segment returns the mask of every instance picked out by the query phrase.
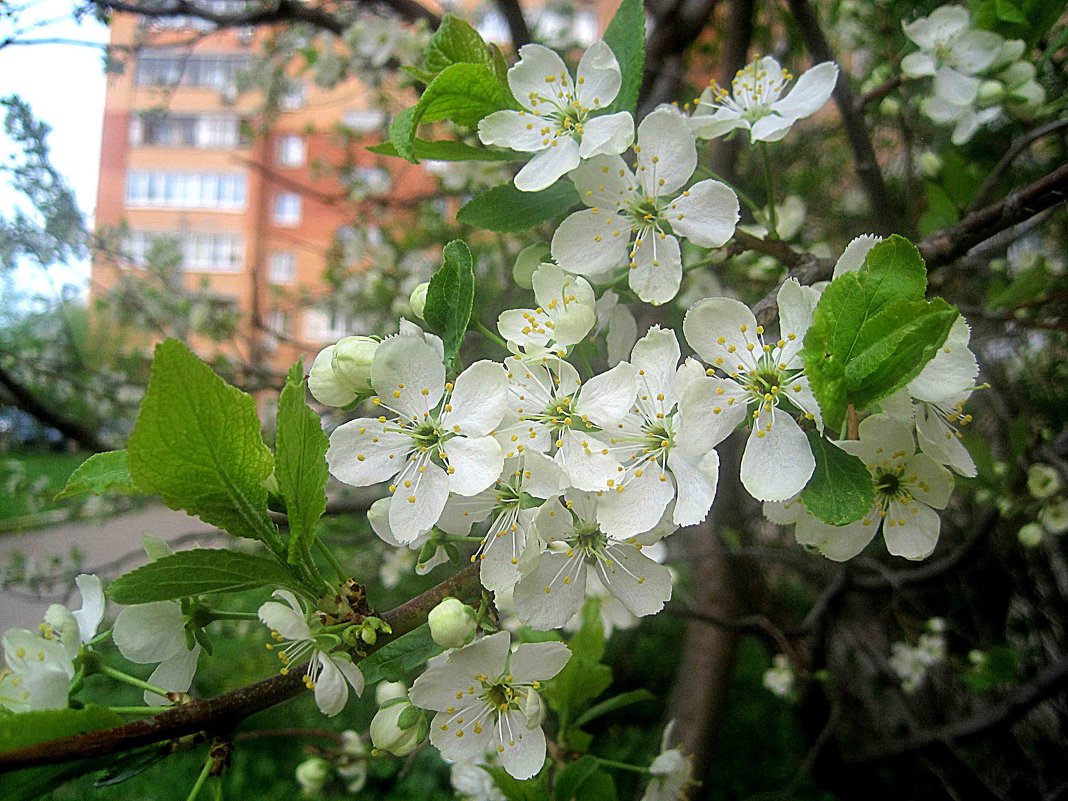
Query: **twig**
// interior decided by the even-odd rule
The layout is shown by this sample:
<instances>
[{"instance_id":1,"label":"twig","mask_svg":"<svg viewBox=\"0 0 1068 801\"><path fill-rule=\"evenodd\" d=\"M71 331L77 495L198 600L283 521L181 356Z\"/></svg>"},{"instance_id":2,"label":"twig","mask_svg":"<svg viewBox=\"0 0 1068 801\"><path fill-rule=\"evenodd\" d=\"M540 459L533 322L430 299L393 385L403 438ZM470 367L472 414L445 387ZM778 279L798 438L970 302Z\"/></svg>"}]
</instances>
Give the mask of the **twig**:
<instances>
[{"instance_id":1,"label":"twig","mask_svg":"<svg viewBox=\"0 0 1068 801\"><path fill-rule=\"evenodd\" d=\"M508 27L513 46L516 51L521 47L531 41L531 34L518 0L495 0L495 4L505 20Z\"/></svg>"},{"instance_id":2,"label":"twig","mask_svg":"<svg viewBox=\"0 0 1068 801\"><path fill-rule=\"evenodd\" d=\"M991 171L969 205L967 211L973 211L985 203L1006 171L1020 154L1026 150L1032 144L1050 134L1068 128L1068 118L1055 121L1026 133L1014 142Z\"/></svg>"},{"instance_id":3,"label":"twig","mask_svg":"<svg viewBox=\"0 0 1068 801\"><path fill-rule=\"evenodd\" d=\"M880 232L890 232L898 227L897 213L886 187L863 116L857 112L857 106L850 84L848 74L841 74L837 82L833 94L841 115L849 143L853 153L857 174L872 208L876 229ZM811 4L806 0L788 0L788 4L801 32L807 49L815 62L836 61Z\"/></svg>"},{"instance_id":4,"label":"twig","mask_svg":"<svg viewBox=\"0 0 1068 801\"><path fill-rule=\"evenodd\" d=\"M90 757L104 756L204 731L227 731L248 717L302 693L304 689L304 665L295 667L286 675L279 675L221 695L174 708L148 719L134 721L118 727L52 740L0 754L0 774L35 766L60 764ZM472 597L479 589L478 565L472 565L413 599L381 615L394 633L379 637L374 646L368 648L369 654L421 625L431 609L445 597Z\"/></svg>"},{"instance_id":5,"label":"twig","mask_svg":"<svg viewBox=\"0 0 1068 801\"><path fill-rule=\"evenodd\" d=\"M856 104L856 110L858 113L863 112L866 107L872 103L878 102L888 95L895 89L903 83L903 76L897 75L879 86L874 88L860 97Z\"/></svg>"}]
</instances>

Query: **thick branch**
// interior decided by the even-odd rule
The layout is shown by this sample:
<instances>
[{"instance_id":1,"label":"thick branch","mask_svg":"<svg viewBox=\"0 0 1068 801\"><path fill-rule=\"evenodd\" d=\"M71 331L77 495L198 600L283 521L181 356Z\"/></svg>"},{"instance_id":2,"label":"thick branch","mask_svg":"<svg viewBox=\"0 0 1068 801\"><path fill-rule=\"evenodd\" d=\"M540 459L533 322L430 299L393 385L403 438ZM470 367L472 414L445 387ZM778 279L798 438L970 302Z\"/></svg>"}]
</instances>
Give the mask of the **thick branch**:
<instances>
[{"instance_id":1,"label":"thick branch","mask_svg":"<svg viewBox=\"0 0 1068 801\"><path fill-rule=\"evenodd\" d=\"M853 154L858 176L872 208L877 232L887 233L895 229L897 216L878 164L870 136L851 89L848 75L841 74L834 89L834 95ZM815 62L836 61L814 11L808 0L789 0L789 7L797 22L809 52Z\"/></svg>"},{"instance_id":2,"label":"thick branch","mask_svg":"<svg viewBox=\"0 0 1068 801\"><path fill-rule=\"evenodd\" d=\"M851 763L877 762L904 756L936 744L951 745L980 737L993 729L1011 725L1026 716L1037 705L1068 687L1068 659L1062 659L1040 673L1033 682L1018 688L1001 704L978 713L962 721L919 733L913 736L861 752L853 756L845 755L844 760Z\"/></svg>"},{"instance_id":3,"label":"thick branch","mask_svg":"<svg viewBox=\"0 0 1068 801\"><path fill-rule=\"evenodd\" d=\"M225 732L250 716L296 696L304 691L304 666L295 667L286 675L279 675L219 696L171 709L147 719L135 721L122 726L59 739L0 754L0 773L38 766L51 765L87 758L104 756L200 732ZM469 598L479 591L478 566L472 565L413 599L381 615L393 630L392 636L379 636L375 646L368 648L369 654L425 623L429 611L447 596Z\"/></svg>"},{"instance_id":4,"label":"thick branch","mask_svg":"<svg viewBox=\"0 0 1068 801\"><path fill-rule=\"evenodd\" d=\"M65 417L40 402L31 392L0 366L0 386L10 395L16 406L39 421L61 432L64 436L81 444L84 448L98 452L108 450L108 446L92 431L79 422Z\"/></svg>"},{"instance_id":5,"label":"thick branch","mask_svg":"<svg viewBox=\"0 0 1068 801\"><path fill-rule=\"evenodd\" d=\"M661 103L675 100L684 73L682 53L696 40L711 18L718 0L700 0L693 2L674 1L665 4L655 12L646 48L645 72L638 105L643 116Z\"/></svg>"},{"instance_id":6,"label":"thick branch","mask_svg":"<svg viewBox=\"0 0 1068 801\"><path fill-rule=\"evenodd\" d=\"M517 51L521 47L531 41L531 34L518 0L495 0L495 4L505 20L509 30L509 34L513 44L513 48Z\"/></svg>"}]
</instances>

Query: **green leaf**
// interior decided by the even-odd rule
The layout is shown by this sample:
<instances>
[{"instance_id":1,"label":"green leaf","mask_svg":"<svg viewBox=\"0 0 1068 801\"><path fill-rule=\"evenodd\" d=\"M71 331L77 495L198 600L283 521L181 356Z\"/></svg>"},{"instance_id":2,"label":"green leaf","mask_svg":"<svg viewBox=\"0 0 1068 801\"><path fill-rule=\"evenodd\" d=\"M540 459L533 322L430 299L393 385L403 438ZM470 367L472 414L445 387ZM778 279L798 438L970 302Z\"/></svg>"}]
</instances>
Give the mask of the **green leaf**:
<instances>
[{"instance_id":1,"label":"green leaf","mask_svg":"<svg viewBox=\"0 0 1068 801\"><path fill-rule=\"evenodd\" d=\"M590 598L585 601L582 612L582 625L567 644L573 655L562 671L547 684L544 695L549 704L559 713L566 710L572 717L587 702L599 696L610 686L612 679L611 667L599 663L604 654L605 644L604 629L599 610L600 601L596 598Z\"/></svg>"},{"instance_id":2,"label":"green leaf","mask_svg":"<svg viewBox=\"0 0 1068 801\"><path fill-rule=\"evenodd\" d=\"M871 474L861 459L846 452L814 430L806 433L817 465L812 477L801 493L801 499L808 511L823 521L836 526L844 525L859 519L870 511L874 503L874 489Z\"/></svg>"},{"instance_id":3,"label":"green leaf","mask_svg":"<svg viewBox=\"0 0 1068 801\"><path fill-rule=\"evenodd\" d=\"M265 586L299 588L299 584L288 570L276 561L253 555L224 549L203 549L197 548L163 557L118 578L108 586L108 594L115 602L126 605L169 600L210 593L238 592Z\"/></svg>"},{"instance_id":4,"label":"green leaf","mask_svg":"<svg viewBox=\"0 0 1068 801\"><path fill-rule=\"evenodd\" d=\"M58 500L87 492L97 495L109 493L128 494L138 494L139 492L130 475L126 450L118 450L94 454L73 471L64 488L54 499Z\"/></svg>"},{"instance_id":5,"label":"green leaf","mask_svg":"<svg viewBox=\"0 0 1068 801\"><path fill-rule=\"evenodd\" d=\"M515 103L509 89L500 82L492 65L463 63L456 63L447 67L432 80L415 106L396 116L390 129L390 139L399 154L413 163L419 163L414 151L415 133L420 123L448 120L465 127L475 127L482 118L496 111L512 107Z\"/></svg>"},{"instance_id":6,"label":"green leaf","mask_svg":"<svg viewBox=\"0 0 1068 801\"><path fill-rule=\"evenodd\" d=\"M471 63L492 66L493 60L493 53L476 30L464 20L450 13L446 13L437 30L430 39L424 52L424 67L427 72L437 74L455 63Z\"/></svg>"},{"instance_id":7,"label":"green leaf","mask_svg":"<svg viewBox=\"0 0 1068 801\"><path fill-rule=\"evenodd\" d=\"M996 0L995 4L997 17L1000 21L1015 24L1024 25L1028 25L1028 19L1017 5L1009 0Z\"/></svg>"},{"instance_id":8,"label":"green leaf","mask_svg":"<svg viewBox=\"0 0 1068 801\"><path fill-rule=\"evenodd\" d=\"M805 339L802 355L809 381L826 423L833 428L840 429L848 404L860 411L891 394L914 378L942 345L958 312L939 298L930 302L923 299L926 286L926 271L920 254L908 240L894 235L871 250L859 272L845 274L833 280L821 296Z\"/></svg>"},{"instance_id":9,"label":"green leaf","mask_svg":"<svg viewBox=\"0 0 1068 801\"><path fill-rule=\"evenodd\" d=\"M263 484L274 468L272 454L263 442L254 398L227 384L181 342L172 339L157 345L150 380L127 450L131 477L140 489L158 494L170 508L187 512L234 535L262 540L277 552L283 547L276 527L267 515L267 492Z\"/></svg>"},{"instance_id":10,"label":"green leaf","mask_svg":"<svg viewBox=\"0 0 1068 801\"><path fill-rule=\"evenodd\" d=\"M555 801L572 801L580 787L599 769L599 762L593 756L584 756L568 765L558 775L555 786Z\"/></svg>"},{"instance_id":11,"label":"green leaf","mask_svg":"<svg viewBox=\"0 0 1068 801\"><path fill-rule=\"evenodd\" d=\"M612 776L603 770L589 776L579 789L575 801L617 801L618 795Z\"/></svg>"},{"instance_id":12,"label":"green leaf","mask_svg":"<svg viewBox=\"0 0 1068 801\"><path fill-rule=\"evenodd\" d=\"M639 689L618 694L595 705L587 710L575 720L574 725L580 727L599 717L637 703L654 700L656 696L646 689Z\"/></svg>"},{"instance_id":13,"label":"green leaf","mask_svg":"<svg viewBox=\"0 0 1068 801\"><path fill-rule=\"evenodd\" d=\"M412 631L392 641L360 662L359 666L368 686L382 680L391 681L406 680L411 674L432 657L442 652L442 648L433 641L428 624L423 624Z\"/></svg>"},{"instance_id":14,"label":"green leaf","mask_svg":"<svg viewBox=\"0 0 1068 801\"><path fill-rule=\"evenodd\" d=\"M458 353L472 313L474 294L474 282L473 259L467 246L462 240L454 240L446 245L443 252L444 262L430 280L424 310L424 318L431 330L442 338L444 345L444 360L447 365L452 363Z\"/></svg>"},{"instance_id":15,"label":"green leaf","mask_svg":"<svg viewBox=\"0 0 1068 801\"><path fill-rule=\"evenodd\" d=\"M522 192L511 183L495 187L474 197L460 209L457 215L457 221L476 227L503 233L524 231L566 213L581 201L572 183L562 180L539 192Z\"/></svg>"},{"instance_id":16,"label":"green leaf","mask_svg":"<svg viewBox=\"0 0 1068 801\"><path fill-rule=\"evenodd\" d=\"M413 163L418 163L418 159L415 154L413 144L415 135L417 107L413 106L400 112L394 117L389 130L390 142L399 156Z\"/></svg>"},{"instance_id":17,"label":"green leaf","mask_svg":"<svg viewBox=\"0 0 1068 801\"><path fill-rule=\"evenodd\" d=\"M621 69L622 83L618 95L609 108L608 112L634 111L643 77L645 49L645 16L642 0L622 0L615 14L607 27L603 38L615 55Z\"/></svg>"},{"instance_id":18,"label":"green leaf","mask_svg":"<svg viewBox=\"0 0 1068 801\"><path fill-rule=\"evenodd\" d=\"M462 142L451 140L426 140L414 138L411 149L416 158L443 161L467 161L508 162L524 160L527 156L513 151L481 147L475 147ZM390 156L400 156L394 142L384 142L370 147L366 149L379 155Z\"/></svg>"},{"instance_id":19,"label":"green leaf","mask_svg":"<svg viewBox=\"0 0 1068 801\"><path fill-rule=\"evenodd\" d=\"M858 275L865 291L867 305L866 316L870 317L878 313L888 304L898 300L918 300L923 298L926 290L926 271L923 259L916 247L904 237L894 235L876 244L868 253Z\"/></svg>"},{"instance_id":20,"label":"green leaf","mask_svg":"<svg viewBox=\"0 0 1068 801\"><path fill-rule=\"evenodd\" d=\"M3 717L0 721L0 753L5 752L56 739L119 726L124 722L118 715L103 707L90 705L80 709L67 709L32 711ZM4 801L24 801L38 797L60 785L65 781L80 775L96 766L99 762L90 760L79 760L70 763L22 770L6 774L2 780Z\"/></svg>"},{"instance_id":21,"label":"green leaf","mask_svg":"<svg viewBox=\"0 0 1068 801\"><path fill-rule=\"evenodd\" d=\"M291 369L279 398L277 413L276 456L275 476L285 502L290 531L288 558L290 564L299 563L303 553L313 545L317 523L326 509L327 499L325 489L329 474L325 456L330 442L322 428L319 416L307 405L305 393L303 358Z\"/></svg>"},{"instance_id":22,"label":"green leaf","mask_svg":"<svg viewBox=\"0 0 1068 801\"><path fill-rule=\"evenodd\" d=\"M547 788L546 775L543 770L532 778L525 780L518 780L509 775L503 768L482 766L492 777L497 787L509 801L544 801L551 796Z\"/></svg>"}]
</instances>

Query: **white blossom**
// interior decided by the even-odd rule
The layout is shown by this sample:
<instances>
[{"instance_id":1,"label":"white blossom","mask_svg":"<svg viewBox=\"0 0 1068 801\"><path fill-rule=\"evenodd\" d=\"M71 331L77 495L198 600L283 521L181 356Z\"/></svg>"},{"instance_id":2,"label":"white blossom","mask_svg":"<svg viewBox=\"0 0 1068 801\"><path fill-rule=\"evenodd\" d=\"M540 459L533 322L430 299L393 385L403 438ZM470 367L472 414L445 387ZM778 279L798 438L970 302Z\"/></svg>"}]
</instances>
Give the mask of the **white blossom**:
<instances>
[{"instance_id":1,"label":"white blossom","mask_svg":"<svg viewBox=\"0 0 1068 801\"><path fill-rule=\"evenodd\" d=\"M618 61L609 46L599 39L582 55L574 82L560 56L542 45L528 44L519 49L520 60L508 71L508 84L523 111L506 110L494 112L480 121L478 131L482 143L536 154L515 176L515 186L522 191L537 191L546 188L579 165L581 160L604 154L620 154L633 140L633 119L628 112L604 113L618 93L622 80Z\"/></svg>"},{"instance_id":2,"label":"white blossom","mask_svg":"<svg viewBox=\"0 0 1068 801\"><path fill-rule=\"evenodd\" d=\"M748 130L750 142L773 142L783 139L796 121L813 114L824 105L832 93L838 77L838 67L831 62L824 62L803 73L788 93L783 96L793 76L772 57L766 56L739 70L732 81L730 92L713 82L696 100L696 107L689 123L698 137L704 139L716 138L739 128Z\"/></svg>"},{"instance_id":3,"label":"white blossom","mask_svg":"<svg viewBox=\"0 0 1068 801\"><path fill-rule=\"evenodd\" d=\"M501 336L514 347L514 352L530 347L552 351L563 357L569 347L582 341L596 323L595 296L592 287L585 279L567 274L554 264L544 263L531 275L537 308L506 309L499 315L497 325Z\"/></svg>"},{"instance_id":4,"label":"white blossom","mask_svg":"<svg viewBox=\"0 0 1068 801\"><path fill-rule=\"evenodd\" d=\"M777 296L781 334L777 340L764 337L764 329L745 305L730 298L708 298L697 303L687 314L683 323L686 340L702 359L713 367L709 376L691 381L680 402L681 418L678 440L681 450L691 453L720 443L743 421L752 425L741 463L741 482L757 500L785 500L802 490L816 467L806 435L794 418L795 414L815 421L818 428L822 427L819 408L811 392L799 354L819 295L791 278L784 283ZM712 377L713 370L725 374L725 378Z\"/></svg>"},{"instance_id":5,"label":"white blossom","mask_svg":"<svg viewBox=\"0 0 1068 801\"><path fill-rule=\"evenodd\" d=\"M343 651L333 651L339 644L337 636L322 634L316 621L314 631L296 597L288 590L277 590L272 595L286 602L268 601L258 609L258 618L270 628L275 643L267 643L269 650L276 650L283 665L280 672L286 674L290 665L304 658L309 659L304 680L305 686L313 690L316 703L324 715L334 716L343 709L348 699L350 685L357 695L363 694L364 679L360 670Z\"/></svg>"},{"instance_id":6,"label":"white blossom","mask_svg":"<svg viewBox=\"0 0 1068 801\"><path fill-rule=\"evenodd\" d=\"M619 303L618 293L607 289L596 302L595 307L597 320L596 335L605 334L607 363L610 368L626 359L637 340L637 324L634 316L626 305Z\"/></svg>"},{"instance_id":7,"label":"white blossom","mask_svg":"<svg viewBox=\"0 0 1068 801\"><path fill-rule=\"evenodd\" d=\"M642 535L625 540L610 538L597 523L599 494L570 490L564 495L565 503L552 498L541 507L535 520L535 528L542 540L558 547L541 554L536 566L522 576L512 596L521 623L543 630L562 627L580 610L587 594L587 575L593 571L605 589L634 615L640 617L658 613L671 596L672 584L669 570L641 553L643 547L660 539L675 529L668 513L663 524Z\"/></svg>"},{"instance_id":8,"label":"white blossom","mask_svg":"<svg viewBox=\"0 0 1068 801\"><path fill-rule=\"evenodd\" d=\"M585 161L570 175L583 202L590 208L571 214L554 233L551 245L553 258L564 269L582 275L594 275L629 264L629 285L643 301L660 305L674 298L680 286L682 270L679 236L705 248L720 247L732 237L739 214L739 203L734 191L720 181L702 180L683 190L697 167L696 145L683 116L671 108L659 108L648 115L638 127L635 173L619 155L598 156Z\"/></svg>"},{"instance_id":9,"label":"white blossom","mask_svg":"<svg viewBox=\"0 0 1068 801\"><path fill-rule=\"evenodd\" d=\"M690 788L695 784L693 777L693 765L691 757L684 755L679 748L669 748L674 729L675 722L671 721L665 728L661 743L661 751L649 767L650 779L640 801L682 801L689 797Z\"/></svg>"},{"instance_id":10,"label":"white blossom","mask_svg":"<svg viewBox=\"0 0 1068 801\"><path fill-rule=\"evenodd\" d=\"M341 425L331 435L327 458L333 476L352 486L368 486L390 479L389 527L399 542L408 543L436 524L451 491L469 497L491 486L504 466L500 445L489 435L500 422L506 409L507 385L501 365L484 360L471 365L453 383L445 384L445 368L435 348L417 336L402 335L385 340L378 348L372 367L371 383L378 394L371 402L397 417L360 418Z\"/></svg>"},{"instance_id":11,"label":"white blossom","mask_svg":"<svg viewBox=\"0 0 1068 801\"><path fill-rule=\"evenodd\" d=\"M773 656L773 665L764 672L762 680L763 686L778 698L787 699L793 695L796 680L792 665L786 655L780 653Z\"/></svg>"},{"instance_id":12,"label":"white blossom","mask_svg":"<svg viewBox=\"0 0 1068 801\"><path fill-rule=\"evenodd\" d=\"M546 745L539 714L531 717L531 695L536 696L542 683L556 675L570 659L570 651L561 642L523 643L510 653L510 633L501 631L449 653L447 657L434 663L415 681L409 696L414 705L437 712L430 726L430 739L446 759L457 763L483 759L488 751L496 751L501 766L512 776L522 780L534 776L541 768L545 759Z\"/></svg>"},{"instance_id":13,"label":"white blossom","mask_svg":"<svg viewBox=\"0 0 1068 801\"><path fill-rule=\"evenodd\" d=\"M719 468L718 454L705 439L686 449L678 448L678 421L677 404L691 381L705 374L696 360L689 359L680 366L680 348L674 332L654 326L634 347L630 362L638 370L638 394L630 413L611 430L610 447L624 468L598 502L598 523L605 533L617 539L649 531L659 523L669 503L675 500L672 521L679 526L693 525L704 520L715 497Z\"/></svg>"},{"instance_id":14,"label":"white blossom","mask_svg":"<svg viewBox=\"0 0 1068 801\"><path fill-rule=\"evenodd\" d=\"M196 671L201 648L187 632L187 620L178 601L160 601L126 607L118 614L113 631L114 642L124 657L135 664L156 664L155 668L148 680L149 684L173 692L186 692L190 687ZM168 699L146 689L143 696L146 704L157 706L169 703Z\"/></svg>"}]
</instances>

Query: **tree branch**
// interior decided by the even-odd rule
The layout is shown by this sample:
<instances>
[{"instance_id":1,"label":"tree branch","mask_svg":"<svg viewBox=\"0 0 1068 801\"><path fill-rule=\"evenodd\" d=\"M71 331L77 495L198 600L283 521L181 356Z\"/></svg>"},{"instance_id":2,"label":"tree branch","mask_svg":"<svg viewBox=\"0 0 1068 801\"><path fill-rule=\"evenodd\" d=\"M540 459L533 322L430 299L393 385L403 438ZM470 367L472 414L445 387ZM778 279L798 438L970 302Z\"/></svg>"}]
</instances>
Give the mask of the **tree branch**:
<instances>
[{"instance_id":1,"label":"tree branch","mask_svg":"<svg viewBox=\"0 0 1068 801\"><path fill-rule=\"evenodd\" d=\"M653 22L647 38L645 68L638 106L640 112L639 116L643 116L660 104L675 99L684 73L682 55L701 33L712 16L718 0L698 0L694 2L674 0L653 12Z\"/></svg>"},{"instance_id":2,"label":"tree branch","mask_svg":"<svg viewBox=\"0 0 1068 801\"><path fill-rule=\"evenodd\" d=\"M305 666L294 667L287 675L279 675L221 695L174 708L149 718L132 722L118 727L57 739L0 754L0 773L103 756L200 732L226 732L250 716L298 695L306 689L303 683ZM473 596L479 589L478 565L471 565L452 577L427 590L415 598L381 615L393 630L391 635L379 637L375 645L367 649L371 653L421 625L431 609L447 596L466 598Z\"/></svg>"},{"instance_id":3,"label":"tree branch","mask_svg":"<svg viewBox=\"0 0 1068 801\"><path fill-rule=\"evenodd\" d=\"M1026 716L1037 705L1068 687L1068 657L1042 670L1033 682L1019 687L1000 705L987 709L961 721L934 729L923 731L914 736L842 757L845 762L854 763L878 762L901 757L937 744L950 745L978 738L995 728L1011 725Z\"/></svg>"},{"instance_id":4,"label":"tree branch","mask_svg":"<svg viewBox=\"0 0 1068 801\"><path fill-rule=\"evenodd\" d=\"M78 421L67 418L46 406L35 397L30 390L17 381L10 373L0 366L0 385L10 396L16 406L39 421L59 431L69 439L79 443L85 448L97 452L108 450L108 446L91 430Z\"/></svg>"},{"instance_id":5,"label":"tree branch","mask_svg":"<svg viewBox=\"0 0 1068 801\"><path fill-rule=\"evenodd\" d=\"M847 74L840 74L833 92L853 154L857 173L872 208L876 229L879 233L889 233L897 227L897 213L886 187L863 116L857 110L857 103L854 97ZM810 54L815 62L833 61L837 62L813 9L808 0L788 0L790 9L798 24Z\"/></svg>"},{"instance_id":6,"label":"tree branch","mask_svg":"<svg viewBox=\"0 0 1068 801\"><path fill-rule=\"evenodd\" d=\"M531 34L518 0L495 0L495 4L507 23L513 46L516 51L521 47L531 41Z\"/></svg>"},{"instance_id":7,"label":"tree branch","mask_svg":"<svg viewBox=\"0 0 1068 801\"><path fill-rule=\"evenodd\" d=\"M1017 157L1032 144L1048 135L1068 128L1068 118L1055 121L1028 132L1013 143L986 178L969 206L967 211L973 211L984 204L992 193L998 182Z\"/></svg>"}]
</instances>

